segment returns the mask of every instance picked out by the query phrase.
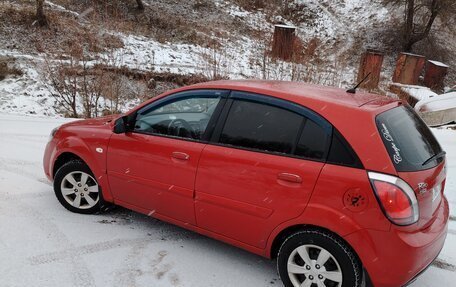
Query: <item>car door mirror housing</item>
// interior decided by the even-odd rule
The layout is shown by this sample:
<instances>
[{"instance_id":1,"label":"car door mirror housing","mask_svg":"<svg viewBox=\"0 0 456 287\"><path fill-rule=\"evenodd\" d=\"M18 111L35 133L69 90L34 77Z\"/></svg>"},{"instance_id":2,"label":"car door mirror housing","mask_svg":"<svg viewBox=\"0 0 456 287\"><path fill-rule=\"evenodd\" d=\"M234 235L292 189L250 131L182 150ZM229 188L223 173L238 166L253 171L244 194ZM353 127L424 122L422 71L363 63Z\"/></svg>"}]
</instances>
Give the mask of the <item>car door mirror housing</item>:
<instances>
[{"instance_id":1,"label":"car door mirror housing","mask_svg":"<svg viewBox=\"0 0 456 287\"><path fill-rule=\"evenodd\" d=\"M126 133L128 130L128 119L127 115L116 120L114 126L113 132L117 134L119 134Z\"/></svg>"}]
</instances>

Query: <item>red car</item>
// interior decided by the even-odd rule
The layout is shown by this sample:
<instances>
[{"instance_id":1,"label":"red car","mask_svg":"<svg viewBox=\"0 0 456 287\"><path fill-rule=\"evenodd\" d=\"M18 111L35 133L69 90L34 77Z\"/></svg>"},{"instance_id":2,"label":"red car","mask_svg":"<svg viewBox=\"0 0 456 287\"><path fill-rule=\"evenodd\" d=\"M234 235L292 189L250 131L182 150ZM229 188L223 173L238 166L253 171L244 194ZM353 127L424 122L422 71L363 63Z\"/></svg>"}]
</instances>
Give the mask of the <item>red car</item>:
<instances>
[{"instance_id":1,"label":"red car","mask_svg":"<svg viewBox=\"0 0 456 287\"><path fill-rule=\"evenodd\" d=\"M220 81L195 85L168 92L143 104L122 116L78 121L63 125L53 131L44 156L44 169L48 178L54 181L55 194L62 205L70 211L81 213L95 213L105 204L116 204L229 243L268 258L277 258L278 271L285 286L330 287L357 287L365 284L380 287L395 287L407 285L430 265L443 247L447 232L449 205L443 193L446 179L445 154L430 130L409 106L398 101L371 94L360 93L352 94L339 89L288 82L260 81Z\"/></svg>"}]
</instances>

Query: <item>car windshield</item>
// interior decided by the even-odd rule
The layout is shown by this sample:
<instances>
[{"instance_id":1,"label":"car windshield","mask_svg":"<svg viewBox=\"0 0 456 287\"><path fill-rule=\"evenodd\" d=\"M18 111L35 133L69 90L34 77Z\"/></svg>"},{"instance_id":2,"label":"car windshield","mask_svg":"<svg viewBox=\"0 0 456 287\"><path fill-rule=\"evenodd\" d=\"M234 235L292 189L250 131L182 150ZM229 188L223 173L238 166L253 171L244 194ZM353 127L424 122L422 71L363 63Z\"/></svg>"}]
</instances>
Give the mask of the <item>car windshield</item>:
<instances>
[{"instance_id":1,"label":"car windshield","mask_svg":"<svg viewBox=\"0 0 456 287\"><path fill-rule=\"evenodd\" d=\"M377 116L376 121L377 126L383 141L390 156L395 166L397 171L403 172L408 171L416 171L428 169L437 166L443 160L441 156L435 156L441 154L442 150L438 142L432 132L428 127L410 106L401 106L383 113Z\"/></svg>"}]
</instances>

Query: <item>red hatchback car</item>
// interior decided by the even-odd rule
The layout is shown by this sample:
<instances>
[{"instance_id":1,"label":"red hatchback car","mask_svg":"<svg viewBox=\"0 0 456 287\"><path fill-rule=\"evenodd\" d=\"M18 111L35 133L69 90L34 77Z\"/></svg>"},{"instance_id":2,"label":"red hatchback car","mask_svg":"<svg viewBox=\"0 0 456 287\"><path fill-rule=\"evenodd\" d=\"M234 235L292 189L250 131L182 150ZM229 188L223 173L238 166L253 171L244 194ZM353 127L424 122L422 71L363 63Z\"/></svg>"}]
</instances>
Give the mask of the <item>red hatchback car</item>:
<instances>
[{"instance_id":1,"label":"red hatchback car","mask_svg":"<svg viewBox=\"0 0 456 287\"><path fill-rule=\"evenodd\" d=\"M229 243L268 258L277 258L278 272L285 286L330 287L355 287L367 284L378 287L395 287L407 285L431 264L442 248L446 237L449 212L448 203L443 193L446 178L445 155L433 134L410 107L398 101L371 94L358 93L354 94L337 89L290 82L260 81L218 81L191 86L168 92L143 104L122 116L77 121L63 125L53 131L44 156L44 169L48 178L54 181L55 194L62 205L70 211L81 213L95 213L105 204L116 204Z\"/></svg>"}]
</instances>

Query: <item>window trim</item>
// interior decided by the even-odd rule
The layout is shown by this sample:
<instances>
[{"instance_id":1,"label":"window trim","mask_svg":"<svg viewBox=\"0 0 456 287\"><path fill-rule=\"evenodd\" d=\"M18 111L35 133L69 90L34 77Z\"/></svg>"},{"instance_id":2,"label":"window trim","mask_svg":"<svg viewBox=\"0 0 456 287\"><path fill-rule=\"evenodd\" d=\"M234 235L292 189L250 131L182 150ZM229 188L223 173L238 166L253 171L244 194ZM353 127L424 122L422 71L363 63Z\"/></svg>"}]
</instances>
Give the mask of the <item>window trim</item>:
<instances>
[{"instance_id":1,"label":"window trim","mask_svg":"<svg viewBox=\"0 0 456 287\"><path fill-rule=\"evenodd\" d=\"M197 139L174 136L172 135L135 131L134 128L129 130L128 133L142 134L144 135L161 137L192 142L203 143L208 143L211 137L222 111L231 92L230 90L220 89L200 89L196 90L192 90L180 92L166 96L151 103L141 108L130 115L128 117L129 126L134 126L139 113L146 113L165 105L182 100L194 98L213 98L220 97L220 100L210 118L205 131L201 139Z\"/></svg>"}]
</instances>

